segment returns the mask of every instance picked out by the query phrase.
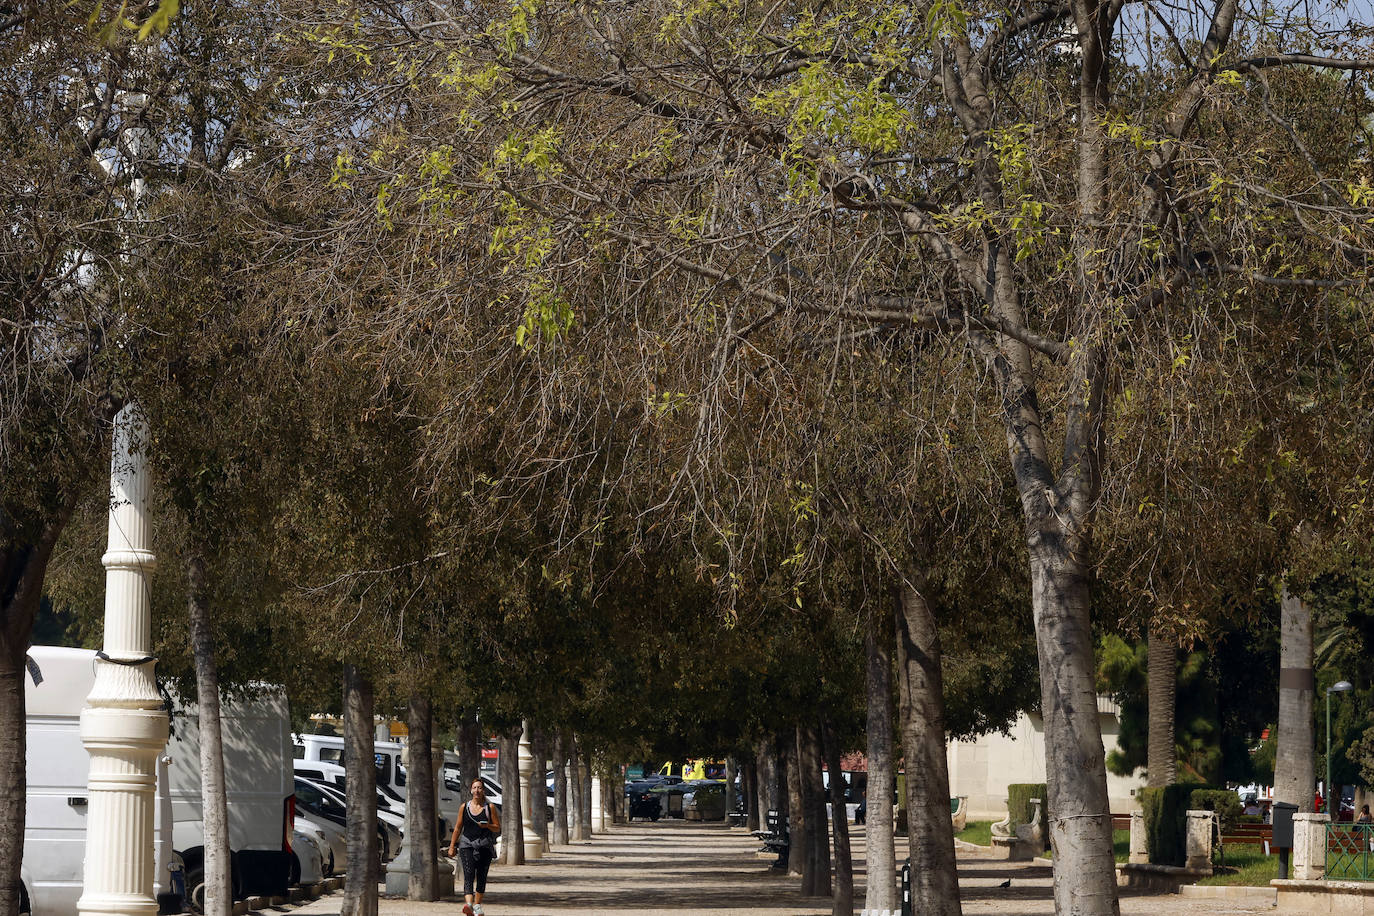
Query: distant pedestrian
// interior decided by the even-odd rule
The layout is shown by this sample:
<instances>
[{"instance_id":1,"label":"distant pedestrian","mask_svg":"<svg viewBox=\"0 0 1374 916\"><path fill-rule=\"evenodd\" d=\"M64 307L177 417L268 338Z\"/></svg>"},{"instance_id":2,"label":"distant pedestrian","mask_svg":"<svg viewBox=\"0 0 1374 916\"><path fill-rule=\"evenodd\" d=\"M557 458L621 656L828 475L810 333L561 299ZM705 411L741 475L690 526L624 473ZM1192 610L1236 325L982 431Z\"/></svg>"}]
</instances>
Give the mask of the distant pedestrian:
<instances>
[{"instance_id":1,"label":"distant pedestrian","mask_svg":"<svg viewBox=\"0 0 1374 916\"><path fill-rule=\"evenodd\" d=\"M1358 824L1374 824L1374 815L1371 815L1370 806L1367 804L1362 805L1358 816L1355 822Z\"/></svg>"},{"instance_id":2,"label":"distant pedestrian","mask_svg":"<svg viewBox=\"0 0 1374 916\"><path fill-rule=\"evenodd\" d=\"M480 777L473 779L470 785L471 798L462 807L448 847L448 856L453 857L456 845L463 870L465 903L462 909L464 916L483 916L482 902L490 865L495 856L495 842L500 830L499 812L485 800L484 785Z\"/></svg>"}]
</instances>

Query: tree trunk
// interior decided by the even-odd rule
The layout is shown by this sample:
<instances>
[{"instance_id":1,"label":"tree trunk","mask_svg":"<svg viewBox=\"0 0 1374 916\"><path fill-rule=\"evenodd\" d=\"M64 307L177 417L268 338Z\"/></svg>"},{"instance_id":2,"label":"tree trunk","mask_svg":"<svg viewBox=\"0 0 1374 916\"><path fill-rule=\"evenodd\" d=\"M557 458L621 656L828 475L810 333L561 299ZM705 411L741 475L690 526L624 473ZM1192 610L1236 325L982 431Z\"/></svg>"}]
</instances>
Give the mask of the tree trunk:
<instances>
[{"instance_id":1,"label":"tree trunk","mask_svg":"<svg viewBox=\"0 0 1374 916\"><path fill-rule=\"evenodd\" d=\"M1098 720L1088 570L1081 560L1087 548L1070 549L1053 521L1031 538L1032 595L1036 626L1046 752L1048 827L1054 851L1054 887L1057 913L1090 916L1115 916L1119 913L1102 734Z\"/></svg>"},{"instance_id":2,"label":"tree trunk","mask_svg":"<svg viewBox=\"0 0 1374 916\"><path fill-rule=\"evenodd\" d=\"M757 757L755 759L746 763L744 769L744 780L743 787L744 801L746 808L746 818L745 829L752 832L760 829L760 820L758 807L759 789L759 767Z\"/></svg>"},{"instance_id":3,"label":"tree trunk","mask_svg":"<svg viewBox=\"0 0 1374 916\"><path fill-rule=\"evenodd\" d=\"M530 815L531 824L534 834L539 837L542 843L547 844L548 836L548 799L546 778L547 746L547 731L531 722L530 749L534 764L530 793L532 808Z\"/></svg>"},{"instance_id":4,"label":"tree trunk","mask_svg":"<svg viewBox=\"0 0 1374 916\"><path fill-rule=\"evenodd\" d=\"M203 913L207 916L230 916L233 906L230 845L218 675L215 658L204 560L198 548L192 548L187 564L189 633L196 675L200 773L202 791L203 861L200 880L203 884ZM187 892L196 893L191 880Z\"/></svg>"},{"instance_id":5,"label":"tree trunk","mask_svg":"<svg viewBox=\"0 0 1374 916\"><path fill-rule=\"evenodd\" d=\"M554 733L553 745L554 793L554 821L551 841L556 845L567 845L569 841L569 819L568 762L563 731L559 730Z\"/></svg>"},{"instance_id":6,"label":"tree trunk","mask_svg":"<svg viewBox=\"0 0 1374 916\"><path fill-rule=\"evenodd\" d=\"M871 913L897 910L899 906L891 801L894 791L891 637L893 614L873 611L869 614L865 638L867 713L866 864L867 871L864 909Z\"/></svg>"},{"instance_id":7,"label":"tree trunk","mask_svg":"<svg viewBox=\"0 0 1374 916\"><path fill-rule=\"evenodd\" d=\"M1148 710L1147 782L1148 787L1161 787L1176 782L1177 752L1175 720L1177 674L1176 669L1176 645L1155 631L1149 634L1147 654Z\"/></svg>"},{"instance_id":8,"label":"tree trunk","mask_svg":"<svg viewBox=\"0 0 1374 916\"><path fill-rule=\"evenodd\" d=\"M756 743L756 756L757 778L755 803L757 812L757 829L766 829L766 815L769 810L776 810L772 803L773 789L776 773L773 759L774 749L774 742L770 740L761 740Z\"/></svg>"},{"instance_id":9,"label":"tree trunk","mask_svg":"<svg viewBox=\"0 0 1374 916\"><path fill-rule=\"evenodd\" d=\"M460 796L463 801L470 799L470 786L472 780L479 777L481 772L481 736L476 711L462 713L458 721L457 751L461 785ZM455 825L449 824L447 828L451 831Z\"/></svg>"},{"instance_id":10,"label":"tree trunk","mask_svg":"<svg viewBox=\"0 0 1374 916\"><path fill-rule=\"evenodd\" d=\"M832 898L832 916L853 916L853 866L850 842L848 816L845 799L845 784L842 768L842 749L832 727L823 726L822 737L826 765L830 775L829 799L834 851L834 884Z\"/></svg>"},{"instance_id":11,"label":"tree trunk","mask_svg":"<svg viewBox=\"0 0 1374 916\"><path fill-rule=\"evenodd\" d=\"M1296 804L1300 812L1312 812L1314 808L1315 768L1315 738L1313 712L1315 689L1313 670L1313 628L1311 610L1304 600L1284 588L1281 604L1281 633L1278 718L1274 792L1274 800Z\"/></svg>"},{"instance_id":12,"label":"tree trunk","mask_svg":"<svg viewBox=\"0 0 1374 916\"><path fill-rule=\"evenodd\" d=\"M433 724L433 706L429 695L411 695L408 706L408 757L406 819L406 836L410 857L407 898L416 901L436 901L439 897L436 777L432 752Z\"/></svg>"},{"instance_id":13,"label":"tree trunk","mask_svg":"<svg viewBox=\"0 0 1374 916\"><path fill-rule=\"evenodd\" d=\"M372 681L352 665L344 665L344 712L347 821L347 859L345 884L340 916L378 916L378 884L380 876L376 805L376 770L375 765L374 698Z\"/></svg>"},{"instance_id":14,"label":"tree trunk","mask_svg":"<svg viewBox=\"0 0 1374 916\"><path fill-rule=\"evenodd\" d=\"M821 763L821 753L817 725L809 723L798 727L798 758L803 799L806 810L807 835L806 862L803 875L802 893L811 896L830 896L832 891L825 791Z\"/></svg>"},{"instance_id":15,"label":"tree trunk","mask_svg":"<svg viewBox=\"0 0 1374 916\"><path fill-rule=\"evenodd\" d=\"M521 727L516 725L500 736L500 767L502 791L501 821L502 853L502 863L509 865L525 865L523 838L523 814L521 806L518 749Z\"/></svg>"},{"instance_id":16,"label":"tree trunk","mask_svg":"<svg viewBox=\"0 0 1374 916\"><path fill-rule=\"evenodd\" d=\"M580 749L575 736L571 736L568 741L569 762L568 767L568 777L570 785L569 811L570 841L577 842L587 839L581 815L584 786L580 776Z\"/></svg>"},{"instance_id":17,"label":"tree trunk","mask_svg":"<svg viewBox=\"0 0 1374 916\"><path fill-rule=\"evenodd\" d=\"M943 713L943 691L940 642L936 621L928 603L913 585L904 583L898 589L897 640L898 674L905 766L913 912L938 916L959 916L961 909L949 799L949 789Z\"/></svg>"},{"instance_id":18,"label":"tree trunk","mask_svg":"<svg viewBox=\"0 0 1374 916\"><path fill-rule=\"evenodd\" d=\"M808 826L808 814L802 781L799 756L800 726L796 726L788 737L783 765L786 769L787 811L790 835L790 847L788 861L788 873L805 879L809 847Z\"/></svg>"},{"instance_id":19,"label":"tree trunk","mask_svg":"<svg viewBox=\"0 0 1374 916\"><path fill-rule=\"evenodd\" d=\"M16 643L7 639L0 656L0 777L0 796L4 797L0 809L0 915L16 916L20 910L21 864L26 811L26 751L25 650L28 642L26 637L15 650Z\"/></svg>"},{"instance_id":20,"label":"tree trunk","mask_svg":"<svg viewBox=\"0 0 1374 916\"><path fill-rule=\"evenodd\" d=\"M0 916L15 916L19 913L23 838L25 830L27 797L26 766L26 656L39 607L47 568L53 547L71 512L72 504L65 504L55 519L43 529L41 536L33 543L17 540L7 512L0 507L0 533L4 539L0 557Z\"/></svg>"},{"instance_id":21,"label":"tree trunk","mask_svg":"<svg viewBox=\"0 0 1374 916\"><path fill-rule=\"evenodd\" d=\"M623 786L625 774L623 766L617 765L612 765L607 767L605 779L602 784L602 796L610 800L614 824L623 824L628 823L628 816L627 801L624 791L613 791L616 786Z\"/></svg>"}]
</instances>

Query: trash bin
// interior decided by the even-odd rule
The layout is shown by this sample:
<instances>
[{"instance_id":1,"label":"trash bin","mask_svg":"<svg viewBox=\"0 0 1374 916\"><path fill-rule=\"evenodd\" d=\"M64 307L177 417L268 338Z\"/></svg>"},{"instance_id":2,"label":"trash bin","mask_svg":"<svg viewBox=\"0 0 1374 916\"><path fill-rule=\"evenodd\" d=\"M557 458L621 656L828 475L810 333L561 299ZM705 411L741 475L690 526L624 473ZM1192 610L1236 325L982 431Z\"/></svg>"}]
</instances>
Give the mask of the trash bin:
<instances>
[{"instance_id":1,"label":"trash bin","mask_svg":"<svg viewBox=\"0 0 1374 916\"><path fill-rule=\"evenodd\" d=\"M1298 810L1298 805L1286 802L1275 802L1272 807L1272 838L1271 845L1277 848L1290 849L1294 846L1294 835L1293 816Z\"/></svg>"},{"instance_id":2,"label":"trash bin","mask_svg":"<svg viewBox=\"0 0 1374 916\"><path fill-rule=\"evenodd\" d=\"M1293 817L1299 808L1295 804L1276 801L1272 807L1272 835L1271 844L1278 852L1278 879L1287 879L1289 872L1289 860L1294 841L1294 832Z\"/></svg>"}]
</instances>

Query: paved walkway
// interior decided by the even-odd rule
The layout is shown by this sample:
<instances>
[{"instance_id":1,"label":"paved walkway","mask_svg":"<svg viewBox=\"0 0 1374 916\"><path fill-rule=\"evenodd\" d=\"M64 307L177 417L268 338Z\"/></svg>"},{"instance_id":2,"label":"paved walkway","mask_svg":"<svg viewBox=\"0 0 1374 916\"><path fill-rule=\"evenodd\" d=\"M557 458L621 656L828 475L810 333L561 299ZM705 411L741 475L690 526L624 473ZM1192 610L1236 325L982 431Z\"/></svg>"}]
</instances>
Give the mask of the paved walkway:
<instances>
[{"instance_id":1,"label":"paved walkway","mask_svg":"<svg viewBox=\"0 0 1374 916\"><path fill-rule=\"evenodd\" d=\"M759 842L742 830L674 820L615 827L591 840L557 849L535 863L518 867L492 865L485 908L489 916L538 916L615 911L653 916L683 916L688 913L715 916L830 916L830 899L801 897L798 880L768 870L769 860L755 857ZM977 854L961 853L959 867L964 914L994 913L1012 916L1053 916L1050 868L1007 862ZM1184 916L1188 914L1272 914L1272 905L1184 898L1176 895L1134 895L1123 889L1121 912L1138 916ZM461 898L434 903L414 903L401 898L382 897L380 916L457 916ZM855 915L863 911L863 828L850 829L855 858ZM336 893L292 910L298 916L338 916L342 894ZM898 860L905 856L904 839L898 839ZM1010 878L1011 887L998 886Z\"/></svg>"}]
</instances>

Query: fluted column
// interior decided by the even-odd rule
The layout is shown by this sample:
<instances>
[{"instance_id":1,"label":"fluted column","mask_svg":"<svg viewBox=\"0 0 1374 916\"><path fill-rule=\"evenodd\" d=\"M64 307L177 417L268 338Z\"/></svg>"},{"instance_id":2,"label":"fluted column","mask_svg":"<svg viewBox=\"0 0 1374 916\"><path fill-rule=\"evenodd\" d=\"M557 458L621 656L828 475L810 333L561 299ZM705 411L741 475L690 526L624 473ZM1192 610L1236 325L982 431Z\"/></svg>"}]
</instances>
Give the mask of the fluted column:
<instances>
[{"instance_id":1,"label":"fluted column","mask_svg":"<svg viewBox=\"0 0 1374 916\"><path fill-rule=\"evenodd\" d=\"M518 744L518 767L520 778L521 819L523 828L525 861L528 862L542 857L543 849L543 840L533 829L532 818L533 804L545 804L544 798L542 772L539 779L541 791L537 793L533 792L535 763L531 749L529 737L530 729L528 721L525 721Z\"/></svg>"},{"instance_id":2,"label":"fluted column","mask_svg":"<svg viewBox=\"0 0 1374 916\"><path fill-rule=\"evenodd\" d=\"M156 761L168 742L168 717L154 680L148 581L155 564L146 512L148 479L141 450L147 434L134 405L128 405L115 418L107 553L101 558L107 574L103 651L97 655L94 684L81 717L80 734L90 757L84 891L77 908L85 916L152 916L158 908L154 898Z\"/></svg>"}]
</instances>

